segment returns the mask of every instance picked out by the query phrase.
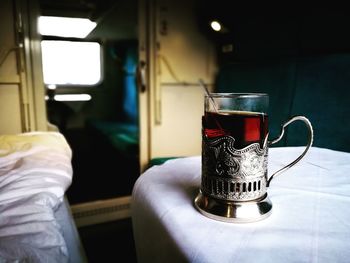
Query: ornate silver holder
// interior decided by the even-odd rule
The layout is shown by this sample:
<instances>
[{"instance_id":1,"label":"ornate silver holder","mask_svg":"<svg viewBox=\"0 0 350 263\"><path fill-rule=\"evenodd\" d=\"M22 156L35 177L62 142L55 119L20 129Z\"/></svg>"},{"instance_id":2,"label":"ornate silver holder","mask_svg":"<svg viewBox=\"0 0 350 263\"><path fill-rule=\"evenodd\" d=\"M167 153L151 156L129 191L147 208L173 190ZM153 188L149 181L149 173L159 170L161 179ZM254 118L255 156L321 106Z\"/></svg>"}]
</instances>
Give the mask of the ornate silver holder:
<instances>
[{"instance_id":1,"label":"ornate silver holder","mask_svg":"<svg viewBox=\"0 0 350 263\"><path fill-rule=\"evenodd\" d=\"M266 138L262 147L257 143L251 144L242 149L236 149L234 146L235 139L231 136L224 136L209 138L203 135L202 158L202 170L201 185L199 193L194 200L195 207L204 215L209 218L225 222L244 223L258 221L266 218L272 213L272 204L268 196L267 190L273 178L293 166L303 158L311 146L313 139L313 132L311 124L308 119L303 116L295 116L282 125L281 133L278 138L270 142ZM308 128L309 132L309 139L306 147L302 154L297 157L294 161L269 176L267 171L268 153L269 146L279 141L283 137L285 128L291 123L298 120L304 122Z\"/></svg>"},{"instance_id":2,"label":"ornate silver holder","mask_svg":"<svg viewBox=\"0 0 350 263\"><path fill-rule=\"evenodd\" d=\"M242 223L246 223L258 221L267 218L271 214L272 210L272 204L267 194L267 193L262 197L256 200L248 201L226 201L217 199L207 196L200 191L194 201L195 207L204 215L209 218L225 222Z\"/></svg>"},{"instance_id":3,"label":"ornate silver holder","mask_svg":"<svg viewBox=\"0 0 350 263\"><path fill-rule=\"evenodd\" d=\"M199 193L194 202L197 209L204 215L210 218L226 222L233 222L242 223L258 221L267 217L272 212L272 204L267 194L267 155L268 149L266 143L262 149L258 143L254 143L242 149L236 149L234 146L235 139L231 136L224 136L212 138L207 138L203 135L202 167L202 174L201 187Z\"/></svg>"}]
</instances>

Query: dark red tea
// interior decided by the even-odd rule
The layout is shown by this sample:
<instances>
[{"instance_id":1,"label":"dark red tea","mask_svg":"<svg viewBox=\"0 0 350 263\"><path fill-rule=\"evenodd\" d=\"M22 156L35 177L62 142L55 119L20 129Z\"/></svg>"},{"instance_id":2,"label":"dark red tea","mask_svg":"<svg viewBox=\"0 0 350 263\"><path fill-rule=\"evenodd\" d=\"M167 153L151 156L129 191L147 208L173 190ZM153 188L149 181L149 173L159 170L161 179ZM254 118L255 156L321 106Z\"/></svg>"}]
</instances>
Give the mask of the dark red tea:
<instances>
[{"instance_id":1,"label":"dark red tea","mask_svg":"<svg viewBox=\"0 0 350 263\"><path fill-rule=\"evenodd\" d=\"M242 149L248 145L256 142L260 143L260 147L263 147L264 141L268 133L268 115L263 113L250 112L242 111L220 111L219 113L213 112L206 112L202 119L202 124L204 135L209 138L220 137L218 136L228 135L232 136L235 140L234 147L237 149Z\"/></svg>"}]
</instances>

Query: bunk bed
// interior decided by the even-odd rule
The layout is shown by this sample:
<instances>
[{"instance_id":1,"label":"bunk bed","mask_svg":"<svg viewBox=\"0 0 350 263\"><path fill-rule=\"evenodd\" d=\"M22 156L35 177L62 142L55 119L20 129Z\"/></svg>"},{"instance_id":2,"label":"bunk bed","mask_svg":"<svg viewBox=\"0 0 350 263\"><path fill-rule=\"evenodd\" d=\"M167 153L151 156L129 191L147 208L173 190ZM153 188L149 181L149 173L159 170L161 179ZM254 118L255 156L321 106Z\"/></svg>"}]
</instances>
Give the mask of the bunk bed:
<instances>
[{"instance_id":1,"label":"bunk bed","mask_svg":"<svg viewBox=\"0 0 350 263\"><path fill-rule=\"evenodd\" d=\"M0 258L0 262L87 262L86 257L69 206L65 193L72 181L71 150L63 135L58 132L30 132L14 135L0 135Z\"/></svg>"}]
</instances>

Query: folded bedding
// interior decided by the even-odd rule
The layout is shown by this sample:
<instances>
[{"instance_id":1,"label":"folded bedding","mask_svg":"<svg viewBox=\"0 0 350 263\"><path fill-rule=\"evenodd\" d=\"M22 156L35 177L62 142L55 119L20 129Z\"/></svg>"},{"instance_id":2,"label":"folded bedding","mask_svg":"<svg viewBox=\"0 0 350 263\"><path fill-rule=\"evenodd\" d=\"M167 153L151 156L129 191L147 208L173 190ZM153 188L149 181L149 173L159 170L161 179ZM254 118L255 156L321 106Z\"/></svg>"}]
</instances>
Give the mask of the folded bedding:
<instances>
[{"instance_id":1,"label":"folded bedding","mask_svg":"<svg viewBox=\"0 0 350 263\"><path fill-rule=\"evenodd\" d=\"M0 135L0 262L68 262L69 258L65 241L62 234L62 230L55 218L54 214L56 210L64 201L64 194L72 182L71 149L63 135L57 132L31 132L15 135Z\"/></svg>"}]
</instances>

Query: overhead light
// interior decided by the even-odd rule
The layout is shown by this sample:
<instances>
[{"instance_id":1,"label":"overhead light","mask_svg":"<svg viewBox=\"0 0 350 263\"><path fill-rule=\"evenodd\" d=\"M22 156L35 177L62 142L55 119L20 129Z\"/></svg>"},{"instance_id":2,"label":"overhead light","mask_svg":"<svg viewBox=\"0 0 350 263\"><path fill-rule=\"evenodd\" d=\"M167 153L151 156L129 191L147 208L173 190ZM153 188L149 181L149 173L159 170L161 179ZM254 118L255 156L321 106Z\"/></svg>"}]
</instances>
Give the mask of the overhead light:
<instances>
[{"instance_id":1,"label":"overhead light","mask_svg":"<svg viewBox=\"0 0 350 263\"><path fill-rule=\"evenodd\" d=\"M87 101L91 100L91 95L87 94L59 94L54 96L54 100L59 101Z\"/></svg>"},{"instance_id":2,"label":"overhead light","mask_svg":"<svg viewBox=\"0 0 350 263\"><path fill-rule=\"evenodd\" d=\"M54 84L50 84L46 87L50 90L55 90L56 89L56 85Z\"/></svg>"},{"instance_id":3,"label":"overhead light","mask_svg":"<svg viewBox=\"0 0 350 263\"><path fill-rule=\"evenodd\" d=\"M89 19L85 18L75 18L65 17L43 16L39 16L39 31L41 35L68 37L84 38L96 27L97 23L93 22Z\"/></svg>"},{"instance_id":4,"label":"overhead light","mask_svg":"<svg viewBox=\"0 0 350 263\"><path fill-rule=\"evenodd\" d=\"M222 27L220 23L219 22L214 20L214 22L213 20L210 24L211 28L215 31L220 31Z\"/></svg>"}]
</instances>

